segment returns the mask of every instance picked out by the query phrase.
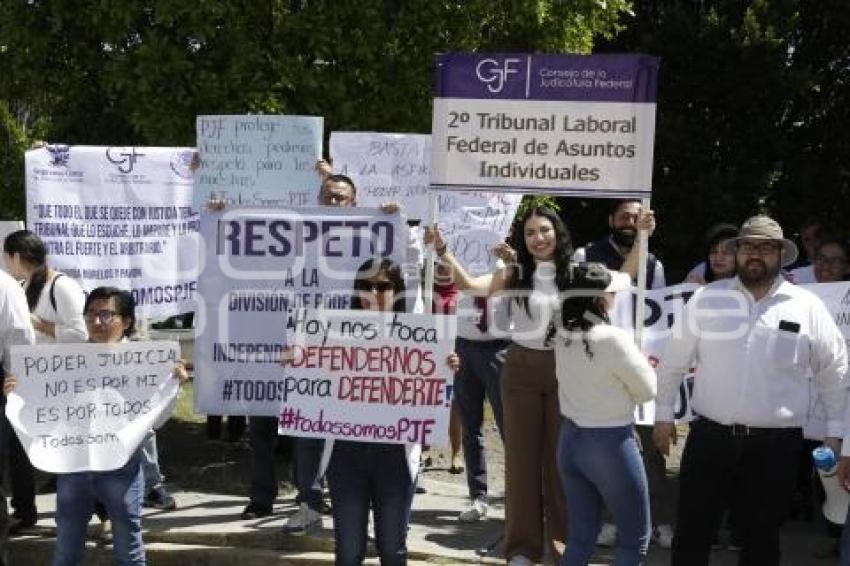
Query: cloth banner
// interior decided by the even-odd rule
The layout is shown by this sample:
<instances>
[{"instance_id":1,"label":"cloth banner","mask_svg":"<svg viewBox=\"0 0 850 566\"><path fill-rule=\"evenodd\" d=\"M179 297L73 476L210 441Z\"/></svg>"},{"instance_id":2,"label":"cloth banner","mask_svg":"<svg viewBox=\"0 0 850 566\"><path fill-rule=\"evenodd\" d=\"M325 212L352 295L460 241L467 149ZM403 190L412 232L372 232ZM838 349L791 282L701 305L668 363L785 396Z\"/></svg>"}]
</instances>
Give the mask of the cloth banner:
<instances>
[{"instance_id":1,"label":"cloth banner","mask_svg":"<svg viewBox=\"0 0 850 566\"><path fill-rule=\"evenodd\" d=\"M431 136L427 134L402 134L367 132L333 132L330 137L330 154L335 172L350 177L357 188L357 206L378 207L383 204L393 201L401 204L408 219L422 222L428 208L428 189L430 180Z\"/></svg>"},{"instance_id":2,"label":"cloth banner","mask_svg":"<svg viewBox=\"0 0 850 566\"><path fill-rule=\"evenodd\" d=\"M433 141L431 187L446 190L482 189L596 198L649 197L651 190L658 65L659 59L645 55L459 54L437 55L432 129Z\"/></svg>"},{"instance_id":3,"label":"cloth banner","mask_svg":"<svg viewBox=\"0 0 850 566\"><path fill-rule=\"evenodd\" d=\"M25 153L27 225L47 245L49 266L75 279L86 292L100 286L113 286L131 291L138 305L139 318L161 318L193 310L198 268L198 214L192 207L193 178L192 163L194 151L188 148L116 147L52 145Z\"/></svg>"},{"instance_id":4,"label":"cloth banner","mask_svg":"<svg viewBox=\"0 0 850 566\"><path fill-rule=\"evenodd\" d=\"M199 289L199 312L196 320L195 369L195 409L198 413L278 416L284 394L283 369L279 364L280 354L287 341L287 329L292 311L299 308L349 308L356 270L371 257L388 257L401 265L406 256L407 227L400 214L386 214L374 209L357 208L311 207L296 209L250 209L235 207L218 214L212 213L202 215L201 232L208 243L205 266Z\"/></svg>"},{"instance_id":5,"label":"cloth banner","mask_svg":"<svg viewBox=\"0 0 850 566\"><path fill-rule=\"evenodd\" d=\"M447 440L453 381L453 374L445 361L454 348L454 316L351 310L337 311L298 310L294 318L295 336L292 346L293 360L285 369L283 382L283 405L280 413L279 434L371 442L437 444L445 444Z\"/></svg>"},{"instance_id":6,"label":"cloth banner","mask_svg":"<svg viewBox=\"0 0 850 566\"><path fill-rule=\"evenodd\" d=\"M200 166L197 172L195 206L202 211L210 197L221 198L231 205L273 208L317 205L319 182L315 167L322 154L323 117L309 116L255 115L209 115L196 117L196 127Z\"/></svg>"},{"instance_id":7,"label":"cloth banner","mask_svg":"<svg viewBox=\"0 0 850 566\"><path fill-rule=\"evenodd\" d=\"M115 470L126 464L139 447L150 430L169 418L179 387L178 380L172 377L175 363L179 358L179 348L176 342L126 342L114 344L65 344L11 347L11 373L17 376L17 388L7 398L6 415L34 466L49 473L65 473Z\"/></svg>"}]
</instances>

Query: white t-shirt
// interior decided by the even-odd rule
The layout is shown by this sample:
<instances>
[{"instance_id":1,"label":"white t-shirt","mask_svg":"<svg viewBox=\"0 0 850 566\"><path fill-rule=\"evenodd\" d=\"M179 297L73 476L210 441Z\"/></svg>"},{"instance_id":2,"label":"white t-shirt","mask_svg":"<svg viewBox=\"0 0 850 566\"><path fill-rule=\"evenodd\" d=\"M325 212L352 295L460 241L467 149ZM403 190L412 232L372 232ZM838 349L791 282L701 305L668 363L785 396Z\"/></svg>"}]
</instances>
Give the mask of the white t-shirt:
<instances>
[{"instance_id":1,"label":"white t-shirt","mask_svg":"<svg viewBox=\"0 0 850 566\"><path fill-rule=\"evenodd\" d=\"M550 324L560 310L559 294L555 278L555 262L538 262L533 277L533 289L528 299L528 312L522 302L518 302L512 297L508 296L503 300L511 302L508 306L513 324L512 338L514 342L527 348L539 350L552 350L551 346L546 344L546 339Z\"/></svg>"},{"instance_id":2,"label":"white t-shirt","mask_svg":"<svg viewBox=\"0 0 850 566\"><path fill-rule=\"evenodd\" d=\"M85 301L85 296L81 288L74 280L67 276L58 274L54 274L52 278L48 279L41 291L38 302L33 314L44 320L55 323L55 338L41 332L36 331L36 343L76 343L88 341L88 335L83 313ZM53 294L56 305L55 310L50 300L51 286L53 286Z\"/></svg>"},{"instance_id":3,"label":"white t-shirt","mask_svg":"<svg viewBox=\"0 0 850 566\"><path fill-rule=\"evenodd\" d=\"M809 265L790 270L791 282L798 285L810 284L817 283L814 272L813 265Z\"/></svg>"}]
</instances>

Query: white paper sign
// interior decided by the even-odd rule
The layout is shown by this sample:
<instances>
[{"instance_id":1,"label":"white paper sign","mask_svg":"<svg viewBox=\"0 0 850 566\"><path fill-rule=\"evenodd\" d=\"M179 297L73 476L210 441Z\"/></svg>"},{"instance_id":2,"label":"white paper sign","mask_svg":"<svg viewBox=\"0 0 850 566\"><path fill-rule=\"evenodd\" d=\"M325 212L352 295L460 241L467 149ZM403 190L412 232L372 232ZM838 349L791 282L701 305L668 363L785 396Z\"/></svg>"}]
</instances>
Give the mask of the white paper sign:
<instances>
[{"instance_id":1,"label":"white paper sign","mask_svg":"<svg viewBox=\"0 0 850 566\"><path fill-rule=\"evenodd\" d=\"M172 376L179 349L175 342L125 342L114 344L73 344L26 346L13 346L11 350L11 371L17 378L17 388L7 399L6 414L34 466L49 473L69 473L87 471L107 471L122 468L136 451L151 428L169 415L180 384Z\"/></svg>"},{"instance_id":2,"label":"white paper sign","mask_svg":"<svg viewBox=\"0 0 850 566\"><path fill-rule=\"evenodd\" d=\"M318 201L319 179L315 167L322 154L323 118L311 116L255 115L210 115L197 117L196 124L200 166L197 173L196 205L200 210L211 197L223 198L229 205L249 206L270 208L315 205Z\"/></svg>"},{"instance_id":3,"label":"white paper sign","mask_svg":"<svg viewBox=\"0 0 850 566\"><path fill-rule=\"evenodd\" d=\"M436 444L446 443L453 382L453 374L445 361L454 348L454 317L387 312L361 311L301 310L294 316L296 335L292 346L294 359L284 372L284 395L279 424L280 434L371 442Z\"/></svg>"},{"instance_id":4,"label":"white paper sign","mask_svg":"<svg viewBox=\"0 0 850 566\"><path fill-rule=\"evenodd\" d=\"M357 202L359 206L377 207L393 200L401 204L407 217L412 220L423 220L429 207L427 194L430 180L431 136L427 134L400 134L365 132L333 132L330 137L330 154L335 172L350 177L357 188Z\"/></svg>"},{"instance_id":5,"label":"white paper sign","mask_svg":"<svg viewBox=\"0 0 850 566\"><path fill-rule=\"evenodd\" d=\"M86 292L100 286L113 286L131 291L137 303L139 315L146 318L159 318L193 310L198 270L198 214L191 206L193 189L192 150L188 148L70 146L51 145L26 153L27 225L47 246L50 266L76 280Z\"/></svg>"},{"instance_id":6,"label":"white paper sign","mask_svg":"<svg viewBox=\"0 0 850 566\"><path fill-rule=\"evenodd\" d=\"M642 351L647 355L650 364L653 368L657 367L671 334L670 330L675 322L682 316L683 308L698 287L694 284L682 284L659 289L646 290L645 301L645 320ZM614 311L611 316L613 324L630 331L634 332L634 310L637 288L617 293ZM685 376L675 408L674 415L677 422L688 422L694 418L690 404L690 395L693 385L693 370ZM655 416L655 402L651 401L637 408L635 413L637 425L653 425Z\"/></svg>"},{"instance_id":7,"label":"white paper sign","mask_svg":"<svg viewBox=\"0 0 850 566\"><path fill-rule=\"evenodd\" d=\"M286 339L289 314L296 308L345 308L349 307L355 272L367 260L376 256L388 256L401 265L406 253L407 227L399 214L385 214L375 209L319 207L297 209L228 209L222 214L205 214L202 218L202 233L206 241L213 243L207 249L206 269L200 281L201 306L196 323L195 368L195 408L199 413L277 416L283 399L282 369L278 363Z\"/></svg>"},{"instance_id":8,"label":"white paper sign","mask_svg":"<svg viewBox=\"0 0 850 566\"><path fill-rule=\"evenodd\" d=\"M491 253L492 249L506 238L522 198L518 194L482 192L446 192L437 194L438 212L438 222L444 238L454 257L474 276L492 272L496 267L497 258Z\"/></svg>"}]
</instances>

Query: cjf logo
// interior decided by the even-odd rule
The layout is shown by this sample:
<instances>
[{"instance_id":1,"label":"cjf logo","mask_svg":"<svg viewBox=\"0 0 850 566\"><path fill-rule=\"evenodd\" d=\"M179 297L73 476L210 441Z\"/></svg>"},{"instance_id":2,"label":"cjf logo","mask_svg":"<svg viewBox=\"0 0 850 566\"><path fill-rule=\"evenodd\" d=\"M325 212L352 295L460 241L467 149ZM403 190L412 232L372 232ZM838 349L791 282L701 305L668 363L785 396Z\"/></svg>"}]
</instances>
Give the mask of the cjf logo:
<instances>
[{"instance_id":1,"label":"cjf logo","mask_svg":"<svg viewBox=\"0 0 850 566\"><path fill-rule=\"evenodd\" d=\"M130 148L130 151L121 151L127 148L119 148L109 147L106 151L106 157L111 163L115 164L119 172L126 174L131 173L137 160L145 155L137 152L134 147Z\"/></svg>"},{"instance_id":2,"label":"cjf logo","mask_svg":"<svg viewBox=\"0 0 850 566\"><path fill-rule=\"evenodd\" d=\"M488 58L480 61L476 67L476 74L479 80L487 85L487 89L492 93L501 93L510 75L519 73L519 64L521 60L517 58L506 58L501 62Z\"/></svg>"},{"instance_id":3,"label":"cjf logo","mask_svg":"<svg viewBox=\"0 0 850 566\"><path fill-rule=\"evenodd\" d=\"M55 167L67 167L70 159L70 150L68 145L48 145L45 149L49 152L51 159L49 165Z\"/></svg>"}]
</instances>

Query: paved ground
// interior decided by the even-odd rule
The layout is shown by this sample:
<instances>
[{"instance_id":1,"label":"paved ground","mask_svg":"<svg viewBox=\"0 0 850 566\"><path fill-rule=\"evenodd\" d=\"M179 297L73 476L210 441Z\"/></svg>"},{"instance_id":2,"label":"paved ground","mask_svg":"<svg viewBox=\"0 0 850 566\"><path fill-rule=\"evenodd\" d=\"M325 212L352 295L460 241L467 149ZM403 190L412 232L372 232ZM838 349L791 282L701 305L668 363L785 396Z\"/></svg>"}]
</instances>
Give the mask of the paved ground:
<instances>
[{"instance_id":1,"label":"paved ground","mask_svg":"<svg viewBox=\"0 0 850 566\"><path fill-rule=\"evenodd\" d=\"M273 518L243 522L237 517L246 501L241 497L177 491L179 510L172 512L147 511L144 522L146 545L149 550L151 564L190 566L197 564L218 565L241 563L254 565L277 564L332 564L333 537L331 519L325 516L323 528L307 537L283 536L280 528L285 518L295 507L291 498L280 498ZM500 540L503 523L503 509L500 496L495 499L487 520L475 525L462 525L456 521L456 515L466 504L465 488L452 483L427 479L423 482L429 493L415 497L409 541L412 563L438 563L451 564L474 563L502 564ZM53 545L54 525L53 521L54 497L42 494L38 502L41 511L39 527L28 536L16 538L12 544L12 565L47 565ZM816 523L790 523L783 534L784 565L813 566L837 564L836 560L819 560L813 555L825 546L825 541ZM716 551L711 564L730 566L736 564L736 552ZM90 564L109 564L109 553L91 543ZM649 566L667 565L669 558L667 551L652 547ZM600 549L592 564L607 565L614 563L611 551Z\"/></svg>"},{"instance_id":2,"label":"paved ground","mask_svg":"<svg viewBox=\"0 0 850 566\"><path fill-rule=\"evenodd\" d=\"M158 433L162 463L168 478L174 482L179 509L173 512L146 511L144 523L146 547L151 566L243 565L333 564L333 537L331 517L325 517L323 529L307 537L284 536L280 530L284 520L294 509L292 494L285 489L275 508L275 517L248 522L237 519L246 502L248 450L245 442L206 442L202 423L175 420ZM455 519L467 504L465 475L450 474L448 470L450 458L447 450L435 447L430 454L433 465L424 472L422 482L428 493L415 496L409 540L411 564L504 563L501 553L501 535L503 527L504 457L495 425L489 424L486 428L492 504L488 520L474 525L462 525ZM50 562L54 544L54 495L40 495L38 502L40 513L39 527L25 536L16 538L11 545L12 566L41 566ZM837 564L837 560L826 560L815 557L829 547L821 524L815 523L790 522L782 534L783 566L824 566ZM92 538L86 564L97 566L111 564L109 548L98 547ZM721 549L712 555L712 565L731 566L737 564L737 553ZM669 562L669 552L652 546L648 566L666 566ZM600 549L591 564L600 565L614 564L611 550ZM681 441L668 463L670 475L676 475ZM281 465L281 478L286 478L286 466ZM180 486L204 491L179 491ZM367 563L378 564L374 558Z\"/></svg>"}]
</instances>

